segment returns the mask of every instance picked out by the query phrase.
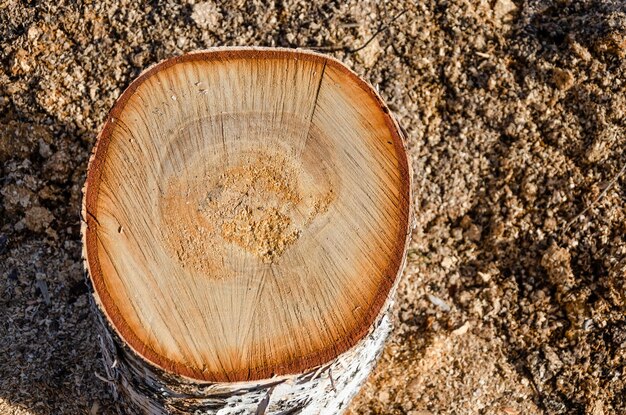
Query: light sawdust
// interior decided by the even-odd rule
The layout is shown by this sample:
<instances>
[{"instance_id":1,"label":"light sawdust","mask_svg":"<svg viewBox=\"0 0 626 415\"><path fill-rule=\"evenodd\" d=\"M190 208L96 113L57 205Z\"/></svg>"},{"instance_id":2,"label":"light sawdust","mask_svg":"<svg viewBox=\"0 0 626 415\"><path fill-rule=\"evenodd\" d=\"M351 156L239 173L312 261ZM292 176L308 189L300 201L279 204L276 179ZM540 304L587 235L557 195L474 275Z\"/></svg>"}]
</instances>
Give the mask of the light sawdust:
<instances>
[{"instance_id":1,"label":"light sawdust","mask_svg":"<svg viewBox=\"0 0 626 415\"><path fill-rule=\"evenodd\" d=\"M221 228L221 234L224 239L234 243L258 256L266 263L270 263L280 256L287 246L298 240L300 230L291 229L291 219L274 208L252 210L249 206L237 208L237 213L232 219L224 222Z\"/></svg>"},{"instance_id":2,"label":"light sawdust","mask_svg":"<svg viewBox=\"0 0 626 415\"><path fill-rule=\"evenodd\" d=\"M336 198L334 191L331 189L314 202L312 211L310 213L306 221L307 225L311 223L317 216L328 212L329 207Z\"/></svg>"},{"instance_id":3,"label":"light sawdust","mask_svg":"<svg viewBox=\"0 0 626 415\"><path fill-rule=\"evenodd\" d=\"M226 241L234 243L261 258L263 262L270 263L280 256L286 248L297 240L302 230L295 227L295 222L292 218L294 208L301 200L299 193L297 180L298 174L293 165L283 157L259 154L253 162L227 170L222 176L219 185L220 197L208 200L204 212L211 219L221 224L221 235ZM230 194L236 197L224 197Z\"/></svg>"},{"instance_id":4,"label":"light sawdust","mask_svg":"<svg viewBox=\"0 0 626 415\"><path fill-rule=\"evenodd\" d=\"M328 211L328 206L334 199L332 190L319 198L313 197L312 208L308 207L311 197L304 204L300 192L298 165L282 155L260 152L241 156L240 164L225 169L217 178L210 175L175 176L170 179L161 204L161 214L163 221L163 236L167 246L184 268L190 267L199 273L219 275L223 255L228 255L228 244L233 244L258 258L265 263L271 263L277 260L289 246L296 242L304 229L318 216ZM309 210L306 220L302 220L301 211Z\"/></svg>"}]
</instances>

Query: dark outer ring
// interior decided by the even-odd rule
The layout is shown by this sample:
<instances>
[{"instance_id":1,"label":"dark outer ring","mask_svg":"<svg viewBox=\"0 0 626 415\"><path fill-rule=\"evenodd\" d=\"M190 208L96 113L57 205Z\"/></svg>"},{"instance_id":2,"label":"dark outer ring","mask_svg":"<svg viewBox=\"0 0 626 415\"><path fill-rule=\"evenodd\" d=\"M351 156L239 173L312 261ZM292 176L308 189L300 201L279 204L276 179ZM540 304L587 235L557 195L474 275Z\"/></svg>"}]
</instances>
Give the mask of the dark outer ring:
<instances>
[{"instance_id":1,"label":"dark outer ring","mask_svg":"<svg viewBox=\"0 0 626 415\"><path fill-rule=\"evenodd\" d=\"M411 200L411 178L406 149L399 129L388 108L372 87L339 61L333 58L309 51L267 48L219 48L211 50L196 52L168 59L149 68L133 81L114 104L98 137L88 169L83 202L85 227L83 237L86 263L96 299L112 326L123 340L141 357L162 370L198 381L213 382L229 382L267 379L274 376L302 373L329 362L358 343L368 332L377 319L386 300L400 273L410 234ZM128 325L106 288L98 256L97 241L97 203L101 176L114 125L113 119L118 118L129 99L146 79L159 71L183 62L246 59L290 59L294 58L325 63L347 75L378 104L393 142L400 167L402 198L397 202L405 205L400 211L404 225L399 227L392 259L388 265L374 298L362 321L341 343L331 345L313 354L271 367L258 367L231 373L226 375L206 372L171 360L159 354L141 341Z\"/></svg>"}]
</instances>

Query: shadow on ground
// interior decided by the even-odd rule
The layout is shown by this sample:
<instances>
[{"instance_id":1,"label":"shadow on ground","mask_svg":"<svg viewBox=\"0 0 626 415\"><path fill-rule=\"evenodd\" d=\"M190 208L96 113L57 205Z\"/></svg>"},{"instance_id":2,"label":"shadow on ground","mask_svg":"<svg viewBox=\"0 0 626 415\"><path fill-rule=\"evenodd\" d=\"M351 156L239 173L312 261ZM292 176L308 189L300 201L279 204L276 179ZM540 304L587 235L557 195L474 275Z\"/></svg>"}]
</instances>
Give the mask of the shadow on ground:
<instances>
[{"instance_id":1,"label":"shadow on ground","mask_svg":"<svg viewBox=\"0 0 626 415\"><path fill-rule=\"evenodd\" d=\"M9 414L21 407L36 415L60 414L101 413L109 413L113 406L105 384L94 373L103 373L99 344L94 329L88 298L88 290L83 278L79 229L80 190L87 159L87 143L72 146L72 135L76 130L74 126L64 125L45 113L36 114L36 120L23 121L9 105L5 105L0 122L0 160L2 174L0 180L0 386L0 412Z\"/></svg>"}]
</instances>

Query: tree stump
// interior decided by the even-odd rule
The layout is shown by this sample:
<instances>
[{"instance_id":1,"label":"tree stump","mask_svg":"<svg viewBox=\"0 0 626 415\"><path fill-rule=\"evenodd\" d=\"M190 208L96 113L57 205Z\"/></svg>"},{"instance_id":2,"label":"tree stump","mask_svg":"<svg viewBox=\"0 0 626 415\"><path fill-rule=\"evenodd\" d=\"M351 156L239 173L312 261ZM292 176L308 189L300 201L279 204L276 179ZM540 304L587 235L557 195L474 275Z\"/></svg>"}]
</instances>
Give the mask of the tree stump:
<instances>
[{"instance_id":1,"label":"tree stump","mask_svg":"<svg viewBox=\"0 0 626 415\"><path fill-rule=\"evenodd\" d=\"M372 368L391 327L388 312L403 263L410 230L410 171L400 129L375 91L340 62L319 54L298 50L255 48L226 48L198 52L166 60L142 73L115 103L98 138L90 163L84 194L82 229L85 261L97 314L108 379L134 412L156 414L292 414L336 414L342 412Z\"/></svg>"}]
</instances>

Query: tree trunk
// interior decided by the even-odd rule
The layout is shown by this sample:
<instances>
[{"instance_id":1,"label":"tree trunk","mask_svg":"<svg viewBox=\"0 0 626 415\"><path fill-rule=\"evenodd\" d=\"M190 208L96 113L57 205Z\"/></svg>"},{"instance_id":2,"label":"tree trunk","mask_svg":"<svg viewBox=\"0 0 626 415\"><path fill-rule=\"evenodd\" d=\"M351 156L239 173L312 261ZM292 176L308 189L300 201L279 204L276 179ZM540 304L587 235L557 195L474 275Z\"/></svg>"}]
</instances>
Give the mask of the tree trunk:
<instances>
[{"instance_id":1,"label":"tree trunk","mask_svg":"<svg viewBox=\"0 0 626 415\"><path fill-rule=\"evenodd\" d=\"M97 312L108 378L116 391L142 414L226 414L341 413L371 370L391 327L388 313L405 258L410 228L411 177L401 131L375 91L337 60L309 52L280 49L230 48L199 52L164 61L141 74L116 102L99 136L88 170L83 203L83 241L85 262Z\"/></svg>"}]
</instances>

